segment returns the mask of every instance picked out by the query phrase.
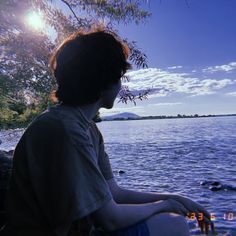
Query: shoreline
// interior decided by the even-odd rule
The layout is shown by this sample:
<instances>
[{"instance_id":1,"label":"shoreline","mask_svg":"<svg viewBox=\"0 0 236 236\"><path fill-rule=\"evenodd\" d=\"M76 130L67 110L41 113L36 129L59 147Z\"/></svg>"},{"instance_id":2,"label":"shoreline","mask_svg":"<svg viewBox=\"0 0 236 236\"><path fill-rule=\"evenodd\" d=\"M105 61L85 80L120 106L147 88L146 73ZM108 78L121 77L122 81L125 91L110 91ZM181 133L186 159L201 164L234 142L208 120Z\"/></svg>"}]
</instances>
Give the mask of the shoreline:
<instances>
[{"instance_id":1,"label":"shoreline","mask_svg":"<svg viewBox=\"0 0 236 236\"><path fill-rule=\"evenodd\" d=\"M196 115L186 115L168 116L164 116L166 115L160 116L147 116L136 118L129 118L131 117L125 118L115 118L109 119L109 117L105 118L102 118L101 116L101 121L99 122L108 121L119 121L136 120L145 120L162 119L178 119L195 118L200 118L217 117L229 117L236 116L236 114L228 114L210 115L200 115L194 114Z\"/></svg>"}]
</instances>

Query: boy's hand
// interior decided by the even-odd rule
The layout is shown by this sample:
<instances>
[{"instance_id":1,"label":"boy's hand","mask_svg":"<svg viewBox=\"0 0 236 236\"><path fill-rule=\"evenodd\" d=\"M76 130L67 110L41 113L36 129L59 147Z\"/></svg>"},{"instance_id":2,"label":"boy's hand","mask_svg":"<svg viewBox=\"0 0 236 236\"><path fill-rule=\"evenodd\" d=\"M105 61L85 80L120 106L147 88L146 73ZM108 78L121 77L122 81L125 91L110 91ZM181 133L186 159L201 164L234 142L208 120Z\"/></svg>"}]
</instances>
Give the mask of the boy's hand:
<instances>
[{"instance_id":1,"label":"boy's hand","mask_svg":"<svg viewBox=\"0 0 236 236\"><path fill-rule=\"evenodd\" d=\"M193 214L195 215L202 233L204 233L204 231L207 235L209 233L209 229L211 229L212 233L215 234L215 229L214 224L211 220L211 216L207 210L204 207L188 198L178 195L174 195L171 198L177 201L183 205L188 211L188 216L189 214ZM198 217L199 216L201 217Z\"/></svg>"}]
</instances>

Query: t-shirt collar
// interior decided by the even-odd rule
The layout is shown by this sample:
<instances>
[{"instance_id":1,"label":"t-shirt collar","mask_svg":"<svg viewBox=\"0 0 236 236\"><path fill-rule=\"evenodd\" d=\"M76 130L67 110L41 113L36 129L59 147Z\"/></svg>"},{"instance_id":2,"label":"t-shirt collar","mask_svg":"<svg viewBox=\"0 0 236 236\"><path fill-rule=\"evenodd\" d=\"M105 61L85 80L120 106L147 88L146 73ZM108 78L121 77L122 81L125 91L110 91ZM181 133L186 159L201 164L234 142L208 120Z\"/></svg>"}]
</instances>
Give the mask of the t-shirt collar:
<instances>
[{"instance_id":1,"label":"t-shirt collar","mask_svg":"<svg viewBox=\"0 0 236 236\"><path fill-rule=\"evenodd\" d=\"M77 106L68 106L62 103L58 104L54 107L60 108L60 109L63 113L66 112L67 116L71 116L70 117L79 121L85 129L90 129L88 128L92 125L93 121L89 121L89 120L86 116L82 110L82 109Z\"/></svg>"},{"instance_id":2,"label":"t-shirt collar","mask_svg":"<svg viewBox=\"0 0 236 236\"><path fill-rule=\"evenodd\" d=\"M86 116L81 108L77 107L74 108L78 111L78 112L83 120L84 126L85 124L87 128L89 128L93 122L94 121L90 121Z\"/></svg>"}]
</instances>

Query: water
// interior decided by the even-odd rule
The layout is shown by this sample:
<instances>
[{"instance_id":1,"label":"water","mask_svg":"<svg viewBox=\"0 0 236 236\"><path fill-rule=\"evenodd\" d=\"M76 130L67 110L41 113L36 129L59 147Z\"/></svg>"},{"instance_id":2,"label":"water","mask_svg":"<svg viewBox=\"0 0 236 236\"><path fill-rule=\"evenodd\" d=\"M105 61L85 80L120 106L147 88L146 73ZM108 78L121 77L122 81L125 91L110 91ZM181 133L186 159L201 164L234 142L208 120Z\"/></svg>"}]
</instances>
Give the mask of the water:
<instances>
[{"instance_id":1,"label":"water","mask_svg":"<svg viewBox=\"0 0 236 236\"><path fill-rule=\"evenodd\" d=\"M9 151L15 149L15 147L17 143L22 135L24 131L24 129L11 129L7 130L0 130L0 150Z\"/></svg>"},{"instance_id":2,"label":"water","mask_svg":"<svg viewBox=\"0 0 236 236\"><path fill-rule=\"evenodd\" d=\"M200 181L209 180L219 181L224 184L236 186L236 117L215 117L213 118L179 119L124 121L103 122L98 124L104 138L105 143L117 181L122 186L131 189L146 191L180 193L202 204L216 218L214 222L219 235L236 235L236 191L221 191L215 192L211 191L207 188L200 186ZM191 228L192 235L200 235L199 229L194 226L196 222L192 221L189 224ZM126 172L120 176L116 171L120 169Z\"/></svg>"},{"instance_id":3,"label":"water","mask_svg":"<svg viewBox=\"0 0 236 236\"><path fill-rule=\"evenodd\" d=\"M200 186L200 181L209 180L219 181L224 184L236 186L236 117L214 117L210 118L175 119L157 120L120 121L102 122L97 124L103 135L107 153L109 154L111 162L117 182L122 186L131 189L142 191L148 191L180 193L205 206L209 212L215 216L215 224L218 235L236 236L236 191L221 191L215 192L211 191L206 187ZM4 142L0 145L0 149L11 150L15 145L24 130L17 130L15 131L4 131L0 132L0 139ZM189 221L189 225L191 229L191 235L201 235L199 230L195 225L196 221ZM124 170L125 174L118 174L118 170Z\"/></svg>"}]
</instances>

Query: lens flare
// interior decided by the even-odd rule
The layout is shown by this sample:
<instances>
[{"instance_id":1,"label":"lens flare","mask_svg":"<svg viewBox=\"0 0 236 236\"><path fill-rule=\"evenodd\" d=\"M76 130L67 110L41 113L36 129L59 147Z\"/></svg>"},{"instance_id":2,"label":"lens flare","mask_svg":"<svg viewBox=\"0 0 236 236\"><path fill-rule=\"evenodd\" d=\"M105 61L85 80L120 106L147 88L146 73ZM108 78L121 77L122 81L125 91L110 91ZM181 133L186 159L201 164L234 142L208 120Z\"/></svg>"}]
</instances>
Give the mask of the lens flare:
<instances>
[{"instance_id":1,"label":"lens flare","mask_svg":"<svg viewBox=\"0 0 236 236\"><path fill-rule=\"evenodd\" d=\"M29 26L36 30L41 30L45 27L45 23L43 19L41 14L39 13L37 13L33 11L33 12L28 13L27 17L26 18L27 22Z\"/></svg>"}]
</instances>

